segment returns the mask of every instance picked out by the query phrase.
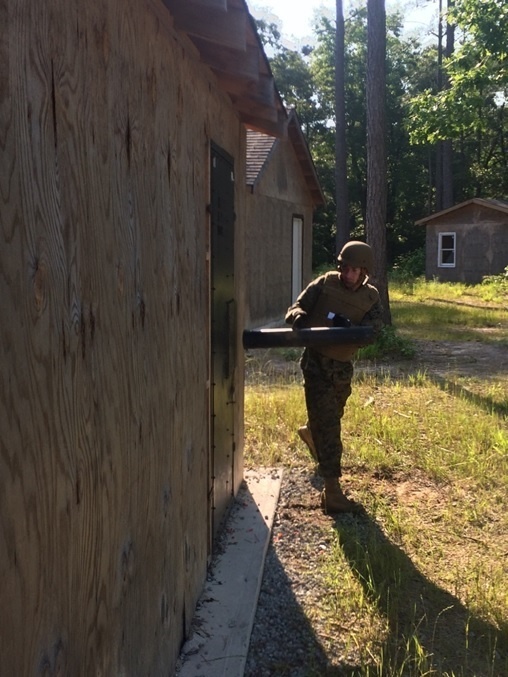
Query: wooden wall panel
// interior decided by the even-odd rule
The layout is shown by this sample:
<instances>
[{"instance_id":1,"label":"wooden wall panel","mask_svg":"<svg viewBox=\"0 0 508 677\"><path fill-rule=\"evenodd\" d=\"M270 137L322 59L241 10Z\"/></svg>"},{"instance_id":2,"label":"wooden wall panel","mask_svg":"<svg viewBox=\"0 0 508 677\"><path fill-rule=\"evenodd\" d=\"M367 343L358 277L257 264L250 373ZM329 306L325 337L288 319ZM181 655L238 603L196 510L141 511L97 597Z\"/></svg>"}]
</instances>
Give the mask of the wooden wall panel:
<instances>
[{"instance_id":1,"label":"wooden wall panel","mask_svg":"<svg viewBox=\"0 0 508 677\"><path fill-rule=\"evenodd\" d=\"M0 347L0 577L0 657L2 674L123 675L170 674L205 576L209 536L207 510L208 474L208 277L206 261L209 139L213 139L237 159L242 187L242 130L229 102L215 90L213 77L200 65L185 38L172 32L170 17L153 3L136 1L0 0ZM238 191L238 246L242 248L243 193Z\"/></svg>"}]
</instances>

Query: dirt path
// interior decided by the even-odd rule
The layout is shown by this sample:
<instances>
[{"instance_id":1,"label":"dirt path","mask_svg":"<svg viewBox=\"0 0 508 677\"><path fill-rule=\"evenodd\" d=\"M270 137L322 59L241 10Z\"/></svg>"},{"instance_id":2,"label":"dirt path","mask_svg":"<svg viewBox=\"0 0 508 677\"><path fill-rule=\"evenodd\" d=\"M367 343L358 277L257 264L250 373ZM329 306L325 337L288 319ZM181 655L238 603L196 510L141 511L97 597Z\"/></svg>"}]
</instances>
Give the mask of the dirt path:
<instances>
[{"instance_id":1,"label":"dirt path","mask_svg":"<svg viewBox=\"0 0 508 677\"><path fill-rule=\"evenodd\" d=\"M434 341L421 341L413 341L416 349L416 355L411 359L393 361L388 359L375 363L359 361L356 365L356 373L388 372L393 378L402 377L420 372L445 380L465 382L484 382L484 389L492 380L506 384L506 388L508 392L508 346L498 343L468 342Z\"/></svg>"},{"instance_id":2,"label":"dirt path","mask_svg":"<svg viewBox=\"0 0 508 677\"><path fill-rule=\"evenodd\" d=\"M442 376L447 376L451 373L463 376L488 377L493 374L496 378L503 375L508 377L508 347L499 344L474 342L466 342L458 343L446 341L416 341L417 352L416 361L426 365L429 370Z\"/></svg>"}]
</instances>

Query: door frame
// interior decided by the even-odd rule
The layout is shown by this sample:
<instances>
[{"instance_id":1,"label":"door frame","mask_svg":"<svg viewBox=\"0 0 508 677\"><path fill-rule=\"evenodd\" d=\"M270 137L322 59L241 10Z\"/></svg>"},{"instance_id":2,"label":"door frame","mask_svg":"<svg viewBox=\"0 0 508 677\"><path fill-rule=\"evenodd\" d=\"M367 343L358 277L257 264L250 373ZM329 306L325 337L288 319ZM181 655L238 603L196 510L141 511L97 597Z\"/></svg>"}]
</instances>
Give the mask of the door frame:
<instances>
[{"instance_id":1,"label":"door frame","mask_svg":"<svg viewBox=\"0 0 508 677\"><path fill-rule=\"evenodd\" d=\"M234 158L212 141L210 147L209 266L209 304L210 326L209 368L210 379L209 402L209 449L208 496L210 540L212 544L226 516L234 495L234 474L236 445L235 434L236 407L235 380L237 362L236 347L236 335L235 248L235 203Z\"/></svg>"}]
</instances>

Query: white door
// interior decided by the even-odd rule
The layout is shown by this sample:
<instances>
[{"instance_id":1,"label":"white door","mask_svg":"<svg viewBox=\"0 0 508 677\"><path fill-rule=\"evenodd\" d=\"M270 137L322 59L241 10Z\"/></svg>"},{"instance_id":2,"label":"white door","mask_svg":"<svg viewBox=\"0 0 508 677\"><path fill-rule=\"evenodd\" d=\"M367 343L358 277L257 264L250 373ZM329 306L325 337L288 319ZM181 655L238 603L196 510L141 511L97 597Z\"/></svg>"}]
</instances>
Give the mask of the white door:
<instances>
[{"instance_id":1,"label":"white door","mask_svg":"<svg viewBox=\"0 0 508 677\"><path fill-rule=\"evenodd\" d=\"M293 216L292 233L292 302L294 302L302 290L302 286L303 276L302 272L303 242L303 218L301 217Z\"/></svg>"}]
</instances>

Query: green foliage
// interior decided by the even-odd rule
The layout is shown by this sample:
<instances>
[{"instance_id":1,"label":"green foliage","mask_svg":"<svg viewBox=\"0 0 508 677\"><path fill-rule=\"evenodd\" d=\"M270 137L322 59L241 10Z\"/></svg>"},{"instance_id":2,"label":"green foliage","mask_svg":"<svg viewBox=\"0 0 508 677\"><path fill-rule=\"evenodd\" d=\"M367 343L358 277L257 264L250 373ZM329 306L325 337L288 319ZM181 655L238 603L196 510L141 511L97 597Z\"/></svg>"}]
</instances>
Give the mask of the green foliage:
<instances>
[{"instance_id":1,"label":"green foliage","mask_svg":"<svg viewBox=\"0 0 508 677\"><path fill-rule=\"evenodd\" d=\"M322 113L316 107L314 96L315 85L312 73L301 53L281 47L271 61L271 68L279 87L280 92L285 104L289 108L295 107L298 112L298 117L304 133L311 136L313 127L322 119Z\"/></svg>"},{"instance_id":2,"label":"green foliage","mask_svg":"<svg viewBox=\"0 0 508 677\"><path fill-rule=\"evenodd\" d=\"M389 255L388 265L392 265L396 257L424 245L424 231L413 224L422 215L428 192L427 179L428 156L424 148L410 148L408 133L404 122L406 115L406 90L424 73L431 73L427 54L424 68L420 64L421 59L418 45L413 39L405 40L400 36L401 18L396 14L387 16L387 126L389 130L387 141L388 192L387 205L387 247ZM346 135L348 166L348 187L351 237L364 237L366 205L366 62L367 54L366 7L352 8L345 22L345 77ZM316 220L315 235L318 241L314 251L314 264L319 265L331 259L334 252L335 223L335 140L333 119L334 99L334 51L335 25L323 17L316 27L317 44L309 57L309 65L316 88L315 95L320 111L329 116L329 123L315 128L309 142L327 200L327 207L319 213Z\"/></svg>"},{"instance_id":3,"label":"green foliage","mask_svg":"<svg viewBox=\"0 0 508 677\"><path fill-rule=\"evenodd\" d=\"M255 21L258 33L262 43L265 47L268 46L276 50L281 49L281 34L276 24L267 22L261 19Z\"/></svg>"},{"instance_id":4,"label":"green foliage","mask_svg":"<svg viewBox=\"0 0 508 677\"><path fill-rule=\"evenodd\" d=\"M295 348L289 347L291 348L287 348L281 349L281 354L283 358L286 362L293 362L299 360L302 352L300 348Z\"/></svg>"},{"instance_id":5,"label":"green foliage","mask_svg":"<svg viewBox=\"0 0 508 677\"><path fill-rule=\"evenodd\" d=\"M508 293L508 266L506 266L503 273L496 275L489 276L485 276L482 281L482 285L492 287L498 289L499 293Z\"/></svg>"},{"instance_id":6,"label":"green foliage","mask_svg":"<svg viewBox=\"0 0 508 677\"><path fill-rule=\"evenodd\" d=\"M414 225L417 220L433 211L440 155L436 143L442 139L453 139L453 190L455 203L473 196L500 197L508 194L508 159L506 155L508 124L505 107L508 90L508 64L506 34L508 4L503 0L455 0L451 15L457 24L456 37L457 49L444 63L445 75L451 86L438 92L438 51L436 45L424 46L415 37L409 37L400 30L404 19L397 13L387 15L386 97L387 129L387 267L403 275L419 275L417 251L424 246L425 229ZM325 204L316 211L314 223L313 267L333 264L335 252L335 81L334 74L335 22L318 16L314 27L315 45L296 51L283 46L276 25L258 22L262 40L269 48L271 66L279 90L286 105L295 107L310 149L325 198ZM365 227L367 173L366 160L366 95L367 13L365 3L352 3L345 18L345 93L348 193L351 237L363 238Z\"/></svg>"},{"instance_id":7,"label":"green foliage","mask_svg":"<svg viewBox=\"0 0 508 677\"><path fill-rule=\"evenodd\" d=\"M471 53L476 57L499 59L503 66L507 65L505 60L508 55L508 46L506 38L506 27L508 23L508 6L505 0L455 0L454 4L450 11L451 21L456 23L464 32L463 45L458 58ZM507 77L506 71L497 75L500 79Z\"/></svg>"},{"instance_id":8,"label":"green foliage","mask_svg":"<svg viewBox=\"0 0 508 677\"><path fill-rule=\"evenodd\" d=\"M508 121L505 114L505 106L508 93L508 51L506 37L506 25L508 18L508 6L505 0L456 0L450 11L449 20L455 23L460 31L461 40L458 48L442 62L447 84L441 92L432 87L414 93L410 104L409 125L412 142L416 144L433 144L440 140L453 139L462 152L462 163L466 163L471 175L470 194L493 196L506 194L508 190L506 144Z\"/></svg>"},{"instance_id":9,"label":"green foliage","mask_svg":"<svg viewBox=\"0 0 508 677\"><path fill-rule=\"evenodd\" d=\"M371 360L392 358L399 359L411 359L415 354L415 350L412 340L401 335L394 326L385 326L382 330L380 335L373 344L362 347L358 353L358 359L367 359Z\"/></svg>"},{"instance_id":10,"label":"green foliage","mask_svg":"<svg viewBox=\"0 0 508 677\"><path fill-rule=\"evenodd\" d=\"M313 158L327 203L315 213L313 247L313 266L331 265L335 254L335 127L334 123L335 87L334 59L335 37L335 23L322 16L315 24L316 46L298 52L286 49L281 43L276 27L263 25L262 39L272 50L271 66L280 92L287 106L295 106ZM401 39L401 19L398 14L388 15L387 72L388 159L387 239L390 266L398 255L407 253L423 244L424 230L414 227L414 221L421 217L427 194L427 155L425 149L410 147L408 134L404 124L406 91L416 80L428 83L434 72L426 53L424 67L420 63L419 45L414 41ZM366 39L366 7L351 8L345 22L345 84L347 127L348 187L351 237L364 238L366 206Z\"/></svg>"},{"instance_id":11,"label":"green foliage","mask_svg":"<svg viewBox=\"0 0 508 677\"><path fill-rule=\"evenodd\" d=\"M391 273L391 279L401 281L410 281L425 274L425 248L423 247L408 253L398 256L395 261Z\"/></svg>"}]
</instances>

